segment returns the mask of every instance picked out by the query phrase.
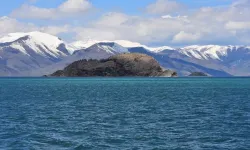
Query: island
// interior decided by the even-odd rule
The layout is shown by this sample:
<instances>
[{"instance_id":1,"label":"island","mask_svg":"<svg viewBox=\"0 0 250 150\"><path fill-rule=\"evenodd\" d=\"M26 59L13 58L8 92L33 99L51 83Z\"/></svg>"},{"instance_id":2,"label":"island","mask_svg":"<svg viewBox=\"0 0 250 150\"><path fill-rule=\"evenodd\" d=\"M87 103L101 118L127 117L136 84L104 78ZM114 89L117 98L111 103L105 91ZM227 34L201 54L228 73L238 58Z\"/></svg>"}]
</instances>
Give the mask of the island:
<instances>
[{"instance_id":1,"label":"island","mask_svg":"<svg viewBox=\"0 0 250 150\"><path fill-rule=\"evenodd\" d=\"M113 56L110 57L106 59L98 60L89 59L89 60L84 59L82 60L76 61L66 67L62 70L59 70L50 75L47 75L47 77L175 77L177 76L177 72L170 70L166 69L168 70L163 69L157 61L152 57L145 54L135 53L123 53L125 54L120 54Z\"/></svg>"},{"instance_id":2,"label":"island","mask_svg":"<svg viewBox=\"0 0 250 150\"><path fill-rule=\"evenodd\" d=\"M207 77L208 75L202 72L193 72L188 76L190 76L193 77L191 76L196 77Z\"/></svg>"}]
</instances>

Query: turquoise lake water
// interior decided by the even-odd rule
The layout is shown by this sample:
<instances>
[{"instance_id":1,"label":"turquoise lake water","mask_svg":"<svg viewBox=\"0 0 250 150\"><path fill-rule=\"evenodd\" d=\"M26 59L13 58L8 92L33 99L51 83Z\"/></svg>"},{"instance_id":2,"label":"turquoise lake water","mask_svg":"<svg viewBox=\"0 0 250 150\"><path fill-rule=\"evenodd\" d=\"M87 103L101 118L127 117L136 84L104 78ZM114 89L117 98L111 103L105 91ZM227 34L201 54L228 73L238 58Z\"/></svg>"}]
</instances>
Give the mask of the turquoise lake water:
<instances>
[{"instance_id":1,"label":"turquoise lake water","mask_svg":"<svg viewBox=\"0 0 250 150\"><path fill-rule=\"evenodd\" d=\"M213 150L217 149L222 150L226 149L235 150L250 150L250 78L131 78L0 78L0 149L14 149L18 150L41 149L47 150L62 149L93 149L100 150L109 149L116 150L120 149L149 150L153 149L158 150L164 149L177 150Z\"/></svg>"}]
</instances>

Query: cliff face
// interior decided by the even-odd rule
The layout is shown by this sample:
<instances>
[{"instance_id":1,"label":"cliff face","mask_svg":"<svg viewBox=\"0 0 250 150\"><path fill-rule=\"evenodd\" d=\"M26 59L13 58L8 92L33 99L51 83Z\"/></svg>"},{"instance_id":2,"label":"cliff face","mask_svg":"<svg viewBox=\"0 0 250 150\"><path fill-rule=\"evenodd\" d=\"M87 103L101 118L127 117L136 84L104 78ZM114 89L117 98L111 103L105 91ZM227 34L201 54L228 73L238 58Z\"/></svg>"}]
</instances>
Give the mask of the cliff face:
<instances>
[{"instance_id":1,"label":"cliff face","mask_svg":"<svg viewBox=\"0 0 250 150\"><path fill-rule=\"evenodd\" d=\"M70 77L90 77L94 76L119 77L133 76L150 77L173 77L178 75L175 71L167 70L163 70L157 61L153 58L149 56L144 54L134 53L130 53L126 54L122 54L110 57L111 58L100 60L80 60L73 63L68 66L63 70L56 71L56 72L49 76Z\"/></svg>"}]
</instances>

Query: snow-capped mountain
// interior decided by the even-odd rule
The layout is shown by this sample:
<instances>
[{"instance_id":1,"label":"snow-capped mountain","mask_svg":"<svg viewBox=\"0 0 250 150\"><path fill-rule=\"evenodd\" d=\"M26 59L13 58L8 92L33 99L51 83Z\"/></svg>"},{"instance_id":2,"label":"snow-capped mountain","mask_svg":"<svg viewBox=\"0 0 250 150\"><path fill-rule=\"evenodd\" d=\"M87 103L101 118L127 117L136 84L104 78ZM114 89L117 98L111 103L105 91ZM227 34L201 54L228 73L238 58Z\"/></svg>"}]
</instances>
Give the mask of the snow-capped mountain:
<instances>
[{"instance_id":1,"label":"snow-capped mountain","mask_svg":"<svg viewBox=\"0 0 250 150\"><path fill-rule=\"evenodd\" d=\"M79 59L99 59L106 58L119 53L124 53L129 52L127 48L123 47L116 43L111 41L95 41L95 40L84 42L76 42L68 44L57 37L52 35L36 31L35 32L21 33L12 33L7 35L0 38L0 76L27 76L34 75L34 73L39 72L40 74L35 75L43 75L43 70L50 70L46 68L48 68L51 66L56 66L60 67ZM55 69L54 67L50 69Z\"/></svg>"},{"instance_id":2,"label":"snow-capped mountain","mask_svg":"<svg viewBox=\"0 0 250 150\"><path fill-rule=\"evenodd\" d=\"M250 52L250 50L248 47L244 46L227 46L211 45L207 45L203 46L193 45L195 46L190 46L179 49L179 50L181 53L193 58L199 59L210 60L217 60L222 61L227 57L230 55L237 53L238 55L241 54L242 58L246 53Z\"/></svg>"},{"instance_id":3,"label":"snow-capped mountain","mask_svg":"<svg viewBox=\"0 0 250 150\"><path fill-rule=\"evenodd\" d=\"M159 52L166 50L173 50L175 49L168 46L156 47L151 47L144 45L141 44L136 42L132 42L127 40L119 40L111 41L105 40L101 41L88 39L89 40L83 41L78 41L68 44L68 49L72 50L78 50L87 48L95 44L100 43L115 43L125 48L142 47L148 50L149 51L158 53Z\"/></svg>"},{"instance_id":4,"label":"snow-capped mountain","mask_svg":"<svg viewBox=\"0 0 250 150\"><path fill-rule=\"evenodd\" d=\"M27 46L37 53L45 56L46 54L47 53L55 57L59 57L60 55L64 55L69 53L70 52L66 49L62 50L62 45L65 45L63 41L57 37L52 35L36 31L35 32L23 33L12 33L0 38L1 47L5 47L9 46L15 48L23 53L28 55L28 50L21 46Z\"/></svg>"},{"instance_id":5,"label":"snow-capped mountain","mask_svg":"<svg viewBox=\"0 0 250 150\"><path fill-rule=\"evenodd\" d=\"M238 76L249 76L250 74L250 51L249 47L245 46L230 46L208 45L204 45L202 46L190 46L174 50L175 51L164 51L159 54L162 55L166 55L172 59L179 60L177 61L182 62L182 67L184 63L185 64L188 65L192 64L192 66L198 66L199 68L203 67L216 70L221 71L228 74ZM180 68L177 70L186 70L189 74L189 69ZM217 74L218 73L214 74L211 74L216 76ZM201 70L196 70L199 71L203 71Z\"/></svg>"},{"instance_id":6,"label":"snow-capped mountain","mask_svg":"<svg viewBox=\"0 0 250 150\"><path fill-rule=\"evenodd\" d=\"M57 37L47 34L39 32L30 32L28 33L15 33L9 34L1 38L0 39L0 63L3 69L1 69L0 74L5 76L14 75L18 75L22 73L30 70L42 68L55 63L61 60L65 57L69 55L69 51L67 50L63 41Z\"/></svg>"},{"instance_id":7,"label":"snow-capped mountain","mask_svg":"<svg viewBox=\"0 0 250 150\"><path fill-rule=\"evenodd\" d=\"M177 71L181 75L187 75L193 72L203 72L213 76L228 76L232 75L241 76L250 76L250 46L231 46L205 45L199 46L197 45L180 48L172 48L167 46L159 47L151 47L138 43L124 40L108 41L99 41L95 40L79 41L68 44L59 38L48 34L36 31L37 32L19 33L12 33L0 38L0 76L39 76L50 73L58 69L62 69L69 64L80 59L103 59L121 53L137 52L147 54L154 57L163 67Z\"/></svg>"},{"instance_id":8,"label":"snow-capped mountain","mask_svg":"<svg viewBox=\"0 0 250 150\"><path fill-rule=\"evenodd\" d=\"M91 40L87 40L85 41L76 41L68 44L67 47L69 50L74 51L78 50L85 49L97 43L99 43L103 41Z\"/></svg>"},{"instance_id":9,"label":"snow-capped mountain","mask_svg":"<svg viewBox=\"0 0 250 150\"><path fill-rule=\"evenodd\" d=\"M129 48L138 47L142 47L149 51L157 53L165 50L173 50L175 49L168 46L156 47L151 47L144 45L143 45L139 43L129 41L123 40L116 40L118 41L113 41L116 43L124 47Z\"/></svg>"},{"instance_id":10,"label":"snow-capped mountain","mask_svg":"<svg viewBox=\"0 0 250 150\"><path fill-rule=\"evenodd\" d=\"M78 50L85 49L95 44L100 43L115 43L120 45L120 46L128 48L133 47L139 47L143 46L139 43L133 42L122 40L113 41L103 40L102 41L98 40L93 40L89 39L84 41L79 41L73 42L69 44L68 43L68 47L69 49Z\"/></svg>"},{"instance_id":11,"label":"snow-capped mountain","mask_svg":"<svg viewBox=\"0 0 250 150\"><path fill-rule=\"evenodd\" d=\"M63 68L77 60L84 59L99 59L97 60L109 58L111 56L116 55L122 53L129 53L128 49L123 47L120 45L116 43L112 42L99 42L101 43L97 43L87 48L79 50L77 50L71 55L66 57L62 60L59 62L44 68L32 71L31 74L33 76L37 76L42 75L49 74L53 73L56 69L58 70L63 69Z\"/></svg>"},{"instance_id":12,"label":"snow-capped mountain","mask_svg":"<svg viewBox=\"0 0 250 150\"><path fill-rule=\"evenodd\" d=\"M121 53L127 53L129 52L127 48L125 48L118 44L113 42L99 42L101 43L97 43L85 49L79 50L74 52L74 54L70 57L78 55L80 58L89 59L101 59L109 57L113 55L115 55Z\"/></svg>"},{"instance_id":13,"label":"snow-capped mountain","mask_svg":"<svg viewBox=\"0 0 250 150\"><path fill-rule=\"evenodd\" d=\"M131 43L129 44L133 43L129 41L114 41L102 40L103 41L98 40L94 40L88 39L89 40L77 41L73 42L68 44L67 47L69 49L74 51L77 50L85 49L91 47L91 46L96 44L99 43L115 43L125 47L124 44L126 42L126 44ZM132 47L134 47L133 45Z\"/></svg>"}]
</instances>

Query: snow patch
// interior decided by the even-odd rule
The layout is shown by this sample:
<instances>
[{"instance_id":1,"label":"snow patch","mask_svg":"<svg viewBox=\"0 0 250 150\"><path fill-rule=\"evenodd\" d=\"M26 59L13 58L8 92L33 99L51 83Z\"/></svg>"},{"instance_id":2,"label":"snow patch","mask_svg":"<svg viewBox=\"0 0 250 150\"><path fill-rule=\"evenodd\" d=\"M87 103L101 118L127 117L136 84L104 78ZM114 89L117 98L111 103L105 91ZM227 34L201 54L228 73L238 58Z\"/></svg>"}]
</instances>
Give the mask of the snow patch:
<instances>
[{"instance_id":1,"label":"snow patch","mask_svg":"<svg viewBox=\"0 0 250 150\"><path fill-rule=\"evenodd\" d=\"M50 47L56 48L61 44L64 42L57 37L49 34L48 34L36 31L32 32L24 33L21 32L17 33L11 33L7 35L0 39L0 43L15 42L13 41L17 40L22 37L28 36L36 41L40 41L38 42L42 43L47 46L52 46Z\"/></svg>"},{"instance_id":2,"label":"snow patch","mask_svg":"<svg viewBox=\"0 0 250 150\"><path fill-rule=\"evenodd\" d=\"M156 47L149 47L136 42L132 42L127 40L123 40L107 41L89 40L85 40L87 41L79 41L68 44L68 47L66 47L70 50L76 50L85 49L95 44L100 43L115 43L119 45L118 47L121 48L120 46L125 47L121 49L116 49L120 52L127 52L127 48L138 47L142 47L152 52L158 53L164 50L173 50L175 49L168 46Z\"/></svg>"},{"instance_id":3,"label":"snow patch","mask_svg":"<svg viewBox=\"0 0 250 150\"><path fill-rule=\"evenodd\" d=\"M203 59L207 60L212 59L220 60L221 62L221 57L225 57L229 55L228 54L229 51L238 50L242 47L244 48L248 48L247 47L239 46L234 46L230 45L228 46L210 45L198 46L200 45L192 45L194 46L189 46L182 48L178 51L181 51L179 52L189 57L193 57L197 59Z\"/></svg>"}]
</instances>

